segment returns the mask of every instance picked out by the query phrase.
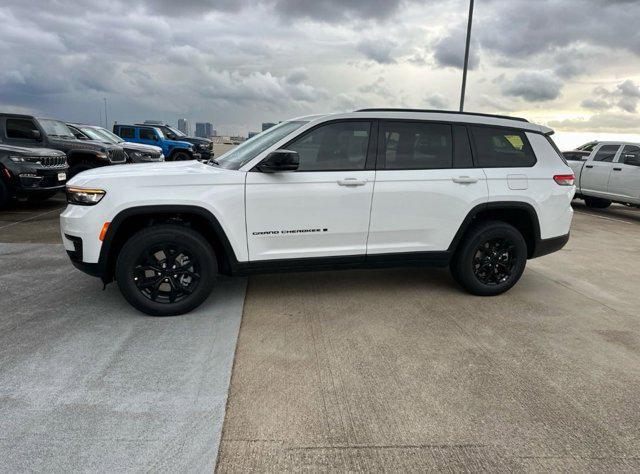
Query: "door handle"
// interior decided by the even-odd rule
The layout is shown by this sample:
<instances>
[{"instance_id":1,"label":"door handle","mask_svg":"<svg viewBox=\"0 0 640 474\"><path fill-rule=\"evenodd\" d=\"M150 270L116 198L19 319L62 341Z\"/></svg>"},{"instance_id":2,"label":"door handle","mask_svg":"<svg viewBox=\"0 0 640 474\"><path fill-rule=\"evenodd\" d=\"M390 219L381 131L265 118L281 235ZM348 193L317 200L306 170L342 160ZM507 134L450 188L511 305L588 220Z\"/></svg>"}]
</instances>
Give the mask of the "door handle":
<instances>
[{"instance_id":1,"label":"door handle","mask_svg":"<svg viewBox=\"0 0 640 474\"><path fill-rule=\"evenodd\" d=\"M346 179L341 179L337 181L337 184L341 186L353 187L358 186L362 186L366 184L368 180L360 180L356 178L344 178Z\"/></svg>"},{"instance_id":2,"label":"door handle","mask_svg":"<svg viewBox=\"0 0 640 474\"><path fill-rule=\"evenodd\" d=\"M452 178L453 183L464 184L472 184L477 182L478 180L477 178L473 178L468 176L459 176L461 177L456 177Z\"/></svg>"},{"instance_id":3,"label":"door handle","mask_svg":"<svg viewBox=\"0 0 640 474\"><path fill-rule=\"evenodd\" d=\"M613 170L616 171L622 171L622 168L614 167Z\"/></svg>"},{"instance_id":4,"label":"door handle","mask_svg":"<svg viewBox=\"0 0 640 474\"><path fill-rule=\"evenodd\" d=\"M586 168L593 168L593 165L585 165Z\"/></svg>"}]
</instances>

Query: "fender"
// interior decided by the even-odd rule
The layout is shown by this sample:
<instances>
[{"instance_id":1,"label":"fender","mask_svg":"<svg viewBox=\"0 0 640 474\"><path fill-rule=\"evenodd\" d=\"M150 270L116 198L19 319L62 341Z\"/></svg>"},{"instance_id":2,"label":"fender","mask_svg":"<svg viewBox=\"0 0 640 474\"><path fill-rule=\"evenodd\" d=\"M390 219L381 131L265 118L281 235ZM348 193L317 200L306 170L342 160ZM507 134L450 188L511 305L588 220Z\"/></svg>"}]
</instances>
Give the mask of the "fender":
<instances>
[{"instance_id":1,"label":"fender","mask_svg":"<svg viewBox=\"0 0 640 474\"><path fill-rule=\"evenodd\" d=\"M534 207L528 203L519 201L493 201L478 205L471 209L463 221L452 241L447 251L453 254L456 250L458 245L465 234L479 214L486 211L495 210L525 210L529 215L533 224L535 246L530 253L535 254L537 248L541 238L539 219L536 211Z\"/></svg>"},{"instance_id":2,"label":"fender","mask_svg":"<svg viewBox=\"0 0 640 474\"><path fill-rule=\"evenodd\" d=\"M106 232L100 252L97 271L105 284L112 281L113 277L110 269L110 265L113 261L113 257L110 253L114 243L114 239L119 229L124 221L133 216L139 215L186 214L196 215L204 219L208 225L210 225L225 253L232 271L239 266L237 258L234 250L230 243L222 226L216 217L208 210L202 207L187 205L151 205L147 206L138 206L125 209L116 215L112 220Z\"/></svg>"}]
</instances>

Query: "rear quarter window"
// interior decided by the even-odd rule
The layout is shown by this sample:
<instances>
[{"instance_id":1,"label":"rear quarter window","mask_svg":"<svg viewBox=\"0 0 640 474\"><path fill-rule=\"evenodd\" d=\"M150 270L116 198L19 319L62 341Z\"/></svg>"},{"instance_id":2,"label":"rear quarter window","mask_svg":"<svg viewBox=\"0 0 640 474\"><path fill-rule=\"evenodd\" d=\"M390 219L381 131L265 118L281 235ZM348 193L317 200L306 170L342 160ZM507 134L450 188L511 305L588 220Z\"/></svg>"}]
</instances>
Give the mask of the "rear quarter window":
<instances>
[{"instance_id":1,"label":"rear quarter window","mask_svg":"<svg viewBox=\"0 0 640 474\"><path fill-rule=\"evenodd\" d=\"M474 145L476 162L478 167L488 168L505 167L511 168L516 167L529 167L534 166L536 162L536 158L524 132L520 130L509 129L494 127L489 127L471 126L470 129Z\"/></svg>"}]
</instances>

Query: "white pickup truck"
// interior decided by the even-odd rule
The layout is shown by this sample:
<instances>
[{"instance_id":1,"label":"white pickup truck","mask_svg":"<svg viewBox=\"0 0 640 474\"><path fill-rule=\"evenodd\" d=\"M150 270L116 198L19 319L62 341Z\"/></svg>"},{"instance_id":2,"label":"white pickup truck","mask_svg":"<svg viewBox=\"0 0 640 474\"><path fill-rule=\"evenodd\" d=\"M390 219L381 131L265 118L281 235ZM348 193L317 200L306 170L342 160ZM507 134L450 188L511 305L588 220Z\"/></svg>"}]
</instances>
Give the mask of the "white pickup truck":
<instances>
[{"instance_id":1,"label":"white pickup truck","mask_svg":"<svg viewBox=\"0 0 640 474\"><path fill-rule=\"evenodd\" d=\"M605 208L615 202L632 206L640 207L640 144L624 142L599 142L587 156L583 156L570 152L565 152L564 155L575 174L576 193L575 197L583 199L588 207Z\"/></svg>"}]
</instances>

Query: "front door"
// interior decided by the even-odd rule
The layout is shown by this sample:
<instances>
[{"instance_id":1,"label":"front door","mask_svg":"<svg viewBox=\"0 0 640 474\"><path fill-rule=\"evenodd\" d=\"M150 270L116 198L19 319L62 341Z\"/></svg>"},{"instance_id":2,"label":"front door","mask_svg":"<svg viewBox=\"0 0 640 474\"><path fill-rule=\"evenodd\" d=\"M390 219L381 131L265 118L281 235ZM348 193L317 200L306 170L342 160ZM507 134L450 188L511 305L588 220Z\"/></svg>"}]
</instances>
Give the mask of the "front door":
<instances>
[{"instance_id":1,"label":"front door","mask_svg":"<svg viewBox=\"0 0 640 474\"><path fill-rule=\"evenodd\" d=\"M375 176L372 159L372 151L369 144L372 133L372 121L335 121L319 125L295 138L282 148L299 152L300 163L297 171L265 173L254 170L246 174L246 215L249 257L250 261L307 258L316 257L354 256L364 259Z\"/></svg>"},{"instance_id":2,"label":"front door","mask_svg":"<svg viewBox=\"0 0 640 474\"><path fill-rule=\"evenodd\" d=\"M602 145L596 149L594 159L586 162L582 170L580 178L580 186L583 191L599 194L607 195L608 189L609 179L612 171L614 159L620 147L619 145Z\"/></svg>"}]
</instances>

